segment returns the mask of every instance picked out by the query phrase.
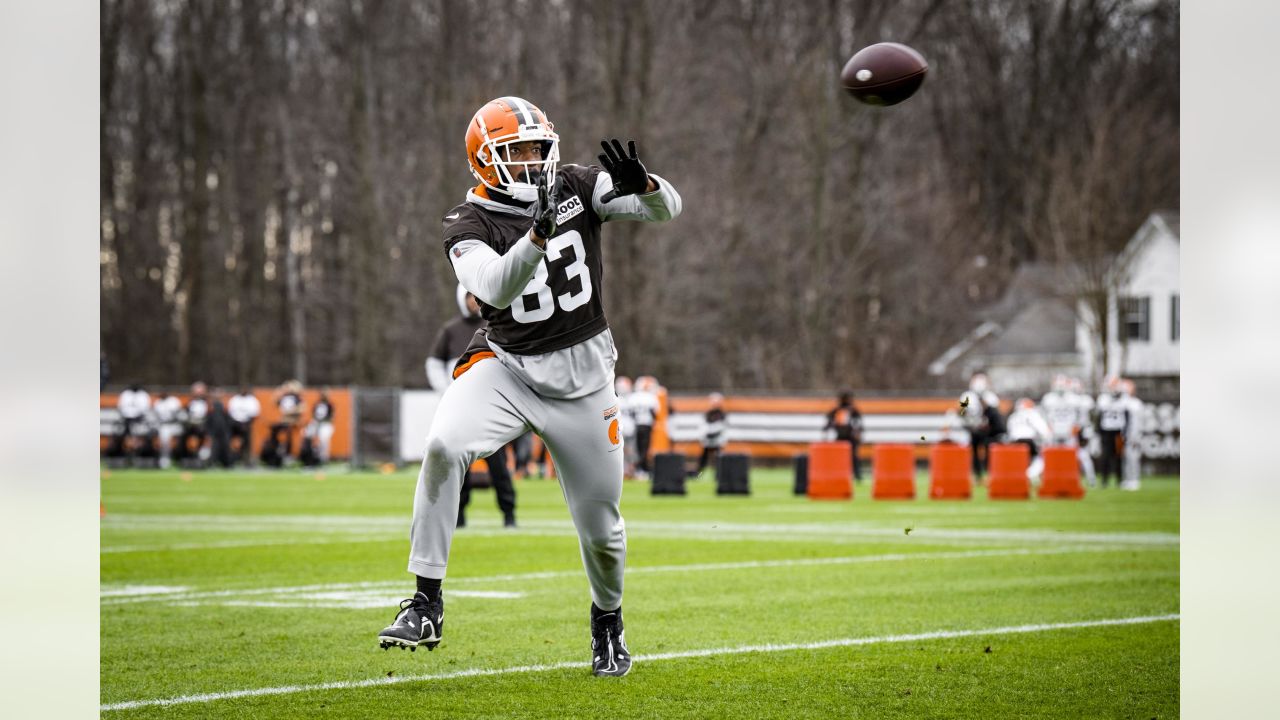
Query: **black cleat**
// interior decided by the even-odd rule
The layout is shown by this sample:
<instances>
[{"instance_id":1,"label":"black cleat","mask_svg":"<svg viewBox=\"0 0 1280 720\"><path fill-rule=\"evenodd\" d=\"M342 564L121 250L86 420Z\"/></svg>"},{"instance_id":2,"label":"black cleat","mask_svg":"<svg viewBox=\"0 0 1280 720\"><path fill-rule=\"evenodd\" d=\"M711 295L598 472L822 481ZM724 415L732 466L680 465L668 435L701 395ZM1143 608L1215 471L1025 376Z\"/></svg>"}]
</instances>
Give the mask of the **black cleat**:
<instances>
[{"instance_id":1,"label":"black cleat","mask_svg":"<svg viewBox=\"0 0 1280 720\"><path fill-rule=\"evenodd\" d=\"M442 637L443 619L443 599L431 600L422 592L417 592L413 598L402 601L398 612L393 623L378 634L380 648L386 649L393 646L414 651L422 644L430 651L439 645Z\"/></svg>"},{"instance_id":2,"label":"black cleat","mask_svg":"<svg viewBox=\"0 0 1280 720\"><path fill-rule=\"evenodd\" d=\"M516 528L517 525L514 514L509 514L504 517L504 528Z\"/></svg>"},{"instance_id":3,"label":"black cleat","mask_svg":"<svg viewBox=\"0 0 1280 720\"><path fill-rule=\"evenodd\" d=\"M592 646L592 670L594 675L602 677L607 676L620 677L626 675L631 668L631 656L626 644L621 609L601 615L591 620Z\"/></svg>"}]
</instances>

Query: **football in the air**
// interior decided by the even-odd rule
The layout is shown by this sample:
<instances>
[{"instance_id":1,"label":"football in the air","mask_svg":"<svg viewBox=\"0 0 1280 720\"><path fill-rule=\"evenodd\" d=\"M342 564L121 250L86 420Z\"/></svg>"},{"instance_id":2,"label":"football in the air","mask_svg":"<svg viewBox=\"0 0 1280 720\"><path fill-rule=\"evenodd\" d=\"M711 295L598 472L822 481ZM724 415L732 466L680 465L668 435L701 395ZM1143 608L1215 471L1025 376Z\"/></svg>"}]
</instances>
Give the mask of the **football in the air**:
<instances>
[{"instance_id":1,"label":"football in the air","mask_svg":"<svg viewBox=\"0 0 1280 720\"><path fill-rule=\"evenodd\" d=\"M894 105L911 97L923 83L928 69L927 61L919 52L903 44L891 42L883 42L868 46L855 54L845 65L841 73L841 81L844 89L860 101L869 105L882 106Z\"/></svg>"}]
</instances>

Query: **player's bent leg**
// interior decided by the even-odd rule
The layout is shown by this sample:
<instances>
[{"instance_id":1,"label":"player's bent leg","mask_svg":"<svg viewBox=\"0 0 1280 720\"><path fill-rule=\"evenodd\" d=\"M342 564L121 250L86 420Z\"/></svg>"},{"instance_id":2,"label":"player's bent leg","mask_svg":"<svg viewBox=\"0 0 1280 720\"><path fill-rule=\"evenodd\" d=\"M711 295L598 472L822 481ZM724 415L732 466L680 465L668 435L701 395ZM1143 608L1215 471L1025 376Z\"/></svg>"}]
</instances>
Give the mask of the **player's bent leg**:
<instances>
[{"instance_id":1,"label":"player's bent leg","mask_svg":"<svg viewBox=\"0 0 1280 720\"><path fill-rule=\"evenodd\" d=\"M428 438L414 501L409 571L423 577L443 579L457 514L462 479L467 469L476 459L489 456L526 429L526 408L516 406L532 396L532 390L516 379L497 359L480 361L447 389L438 406Z\"/></svg>"},{"instance_id":2,"label":"player's bent leg","mask_svg":"<svg viewBox=\"0 0 1280 720\"><path fill-rule=\"evenodd\" d=\"M408 571L421 578L443 580L454 530L457 522L462 478L472 462L497 450L526 429L525 412L516 406L525 402L531 391L516 379L496 360L485 360L476 364L449 387L440 401L426 443L426 449L415 493L410 538L411 546ZM404 602L394 622L379 634L379 642L384 646L414 647L424 643L430 650L439 644L443 621L443 600L420 593Z\"/></svg>"}]
</instances>

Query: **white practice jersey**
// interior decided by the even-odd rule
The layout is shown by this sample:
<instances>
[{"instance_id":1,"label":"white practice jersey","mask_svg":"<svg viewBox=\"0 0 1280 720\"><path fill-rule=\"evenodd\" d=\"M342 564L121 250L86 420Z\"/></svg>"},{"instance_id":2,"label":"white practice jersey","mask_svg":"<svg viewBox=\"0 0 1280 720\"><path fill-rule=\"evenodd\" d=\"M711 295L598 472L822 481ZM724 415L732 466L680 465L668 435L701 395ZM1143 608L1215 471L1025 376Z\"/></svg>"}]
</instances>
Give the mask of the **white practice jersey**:
<instances>
[{"instance_id":1,"label":"white practice jersey","mask_svg":"<svg viewBox=\"0 0 1280 720\"><path fill-rule=\"evenodd\" d=\"M632 393L630 403L632 410L634 421L638 426L651 426L655 423L657 414L660 408L659 400L654 392L638 390Z\"/></svg>"},{"instance_id":2,"label":"white practice jersey","mask_svg":"<svg viewBox=\"0 0 1280 720\"><path fill-rule=\"evenodd\" d=\"M1129 422L1126 403L1120 396L1109 393L1100 394L1097 401L1098 421L1098 426L1101 431L1116 432L1124 432Z\"/></svg>"},{"instance_id":3,"label":"white practice jersey","mask_svg":"<svg viewBox=\"0 0 1280 720\"><path fill-rule=\"evenodd\" d=\"M1075 430L1080 424L1080 414L1078 402L1066 391L1056 390L1045 394L1040 403L1040 408L1056 442L1061 442L1071 439L1074 435Z\"/></svg>"},{"instance_id":4,"label":"white practice jersey","mask_svg":"<svg viewBox=\"0 0 1280 720\"><path fill-rule=\"evenodd\" d=\"M187 407L188 421L193 424L202 424L209 410L209 405L207 400L203 398L193 397L188 403Z\"/></svg>"},{"instance_id":5,"label":"white practice jersey","mask_svg":"<svg viewBox=\"0 0 1280 720\"><path fill-rule=\"evenodd\" d=\"M239 423L249 422L259 416L261 411L260 402L253 394L239 394L232 397L228 403L228 413L233 420Z\"/></svg>"},{"instance_id":6,"label":"white practice jersey","mask_svg":"<svg viewBox=\"0 0 1280 720\"><path fill-rule=\"evenodd\" d=\"M149 394L142 390L125 390L119 396L117 406L118 411L123 418L131 420L143 417L150 408L151 402Z\"/></svg>"},{"instance_id":7,"label":"white practice jersey","mask_svg":"<svg viewBox=\"0 0 1280 720\"><path fill-rule=\"evenodd\" d=\"M1092 427L1093 429L1092 416L1095 405L1093 398L1086 393L1070 392L1066 394L1075 407L1077 414L1076 426L1080 429L1083 436L1088 437L1093 437Z\"/></svg>"},{"instance_id":8,"label":"white practice jersey","mask_svg":"<svg viewBox=\"0 0 1280 720\"><path fill-rule=\"evenodd\" d=\"M156 401L153 408L158 422L164 424L178 422L182 407L181 401L176 396L168 396Z\"/></svg>"},{"instance_id":9,"label":"white practice jersey","mask_svg":"<svg viewBox=\"0 0 1280 720\"><path fill-rule=\"evenodd\" d=\"M1050 425L1036 408L1015 410L1006 420L1008 440L1012 441L1029 440L1039 444L1047 442L1051 436Z\"/></svg>"}]
</instances>

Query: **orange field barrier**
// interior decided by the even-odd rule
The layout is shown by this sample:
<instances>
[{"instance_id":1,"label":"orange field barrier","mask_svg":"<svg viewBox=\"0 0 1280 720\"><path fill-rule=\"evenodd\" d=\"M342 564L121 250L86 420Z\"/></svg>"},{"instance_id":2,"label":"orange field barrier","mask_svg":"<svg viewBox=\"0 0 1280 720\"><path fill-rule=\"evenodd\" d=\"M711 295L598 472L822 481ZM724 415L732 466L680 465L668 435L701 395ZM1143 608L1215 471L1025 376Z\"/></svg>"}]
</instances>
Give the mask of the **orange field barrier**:
<instances>
[{"instance_id":1,"label":"orange field barrier","mask_svg":"<svg viewBox=\"0 0 1280 720\"><path fill-rule=\"evenodd\" d=\"M352 448L352 425L353 400L351 390L347 388L330 388L327 394L333 409L333 421L334 432L330 441L329 451L331 459L345 459L350 457ZM257 455L270 432L270 426L280 421L281 415L276 403L276 388L254 387L252 391L259 401L262 414L252 422L250 444L256 462ZM302 420L291 428L292 452L297 453L300 447L303 431L311 417L311 410L319 398L320 390L314 387L302 390L301 397L305 407ZM100 408L113 408L117 405L119 393L100 393ZM189 392L174 392L174 396L185 406L191 397ZM236 391L230 387L213 393L228 398ZM109 439L104 436L100 438L100 450L106 448ZM157 393L153 395L153 401L159 397Z\"/></svg>"},{"instance_id":2,"label":"orange field barrier","mask_svg":"<svg viewBox=\"0 0 1280 720\"><path fill-rule=\"evenodd\" d=\"M852 459L849 444L842 442L811 443L809 450L807 496L811 499L853 499L852 471Z\"/></svg>"},{"instance_id":3,"label":"orange field barrier","mask_svg":"<svg viewBox=\"0 0 1280 720\"><path fill-rule=\"evenodd\" d=\"M1084 489L1080 481L1079 468L1075 449L1071 447L1051 447L1044 450L1044 469L1038 493L1039 498L1060 498L1079 499L1084 497Z\"/></svg>"},{"instance_id":4,"label":"orange field barrier","mask_svg":"<svg viewBox=\"0 0 1280 720\"><path fill-rule=\"evenodd\" d=\"M915 499L915 460L912 446L897 444L877 444L873 452L873 480L872 495L873 499Z\"/></svg>"},{"instance_id":5,"label":"orange field barrier","mask_svg":"<svg viewBox=\"0 0 1280 720\"><path fill-rule=\"evenodd\" d=\"M931 480L929 497L933 499L969 499L972 495L971 464L971 449L967 446L952 444L942 444L932 447L930 454L930 472Z\"/></svg>"},{"instance_id":6,"label":"orange field barrier","mask_svg":"<svg viewBox=\"0 0 1280 720\"><path fill-rule=\"evenodd\" d=\"M1030 450L1025 444L1015 443L1013 444L993 444L989 446L989 475L988 496L992 499L1028 499L1030 495L1030 486L1027 475L1030 458Z\"/></svg>"}]
</instances>

